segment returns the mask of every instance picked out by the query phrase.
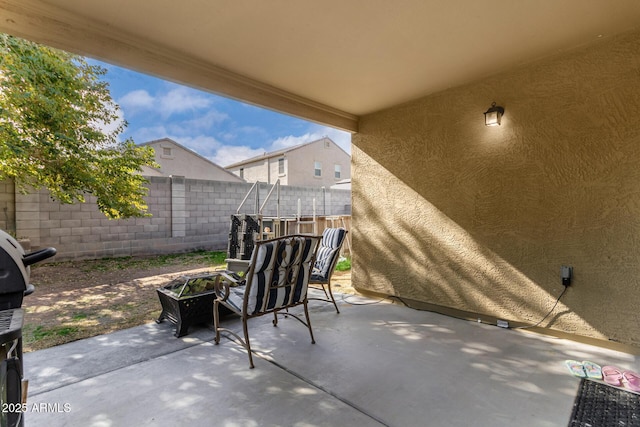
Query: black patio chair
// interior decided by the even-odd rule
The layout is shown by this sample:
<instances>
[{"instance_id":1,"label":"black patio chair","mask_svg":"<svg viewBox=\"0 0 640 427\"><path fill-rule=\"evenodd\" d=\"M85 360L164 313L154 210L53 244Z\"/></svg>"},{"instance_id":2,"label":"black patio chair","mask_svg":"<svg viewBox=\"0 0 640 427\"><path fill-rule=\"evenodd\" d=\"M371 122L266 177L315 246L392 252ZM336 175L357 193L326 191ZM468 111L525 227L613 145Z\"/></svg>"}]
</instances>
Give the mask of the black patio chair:
<instances>
[{"instance_id":1,"label":"black patio chair","mask_svg":"<svg viewBox=\"0 0 640 427\"><path fill-rule=\"evenodd\" d=\"M215 344L219 344L221 331L225 331L239 340L248 353L250 368L254 368L247 323L248 319L274 313L273 325L277 325L279 311L284 310L283 315L294 317L308 328L311 338L311 342L315 343L308 312L308 302L307 291L312 268L314 264L320 236L291 235L257 242L252 254L248 271L245 277L241 279L234 275L222 273L216 283L216 297L214 305ZM241 316L243 326L244 338L220 325L219 316L220 304ZM287 309L297 306L304 305L304 320Z\"/></svg>"},{"instance_id":2,"label":"black patio chair","mask_svg":"<svg viewBox=\"0 0 640 427\"><path fill-rule=\"evenodd\" d=\"M331 289L331 279L340 255L341 249L346 237L348 231L343 228L326 228L323 233L321 242L318 251L314 267L311 274L310 285L319 285L325 294L325 298L316 298L318 297L308 298L311 300L319 300L328 302L332 302L337 312L340 313Z\"/></svg>"}]
</instances>

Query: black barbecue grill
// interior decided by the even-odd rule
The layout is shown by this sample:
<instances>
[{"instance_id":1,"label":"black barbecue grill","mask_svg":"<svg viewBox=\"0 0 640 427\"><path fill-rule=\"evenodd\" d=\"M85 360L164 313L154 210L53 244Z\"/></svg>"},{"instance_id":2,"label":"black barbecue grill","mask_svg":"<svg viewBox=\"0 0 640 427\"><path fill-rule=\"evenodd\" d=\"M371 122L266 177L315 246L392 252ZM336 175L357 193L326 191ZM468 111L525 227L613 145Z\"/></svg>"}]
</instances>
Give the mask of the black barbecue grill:
<instances>
[{"instance_id":1,"label":"black barbecue grill","mask_svg":"<svg viewBox=\"0 0 640 427\"><path fill-rule=\"evenodd\" d=\"M0 413L0 426L24 426L24 420L20 405L23 401L23 394L22 379L23 375L22 356L22 339L23 311L21 307L24 296L32 293L35 288L30 282L30 265L54 256L56 252L56 248L46 248L27 254L19 243L12 237L0 229L0 402L3 409Z\"/></svg>"},{"instance_id":2,"label":"black barbecue grill","mask_svg":"<svg viewBox=\"0 0 640 427\"><path fill-rule=\"evenodd\" d=\"M34 290L34 286L29 284L30 274L30 265L34 264L51 257L56 254L56 249L51 247L43 249L27 254L19 243L11 236L0 229L0 310L6 310L21 307L24 296L31 294Z\"/></svg>"}]
</instances>

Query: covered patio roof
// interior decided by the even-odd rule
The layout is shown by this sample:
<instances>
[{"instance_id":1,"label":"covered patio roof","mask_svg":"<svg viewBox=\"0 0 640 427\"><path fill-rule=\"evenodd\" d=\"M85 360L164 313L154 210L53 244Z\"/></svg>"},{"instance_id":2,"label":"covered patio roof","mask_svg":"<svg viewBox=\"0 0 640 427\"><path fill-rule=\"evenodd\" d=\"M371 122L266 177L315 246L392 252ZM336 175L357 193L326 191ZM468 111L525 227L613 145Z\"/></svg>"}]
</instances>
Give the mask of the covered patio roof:
<instances>
[{"instance_id":1,"label":"covered patio roof","mask_svg":"<svg viewBox=\"0 0 640 427\"><path fill-rule=\"evenodd\" d=\"M106 2L90 2L83 0L0 0L0 31L285 113L353 132L358 131L358 117L452 87L467 83L635 28L640 20L640 2L633 0L566 0L561 2L530 0L496 3L463 0L452 2L429 0L406 0L401 3L363 0L289 1L223 1L193 0L186 2L158 0L151 5L147 0L114 0Z\"/></svg>"}]
</instances>

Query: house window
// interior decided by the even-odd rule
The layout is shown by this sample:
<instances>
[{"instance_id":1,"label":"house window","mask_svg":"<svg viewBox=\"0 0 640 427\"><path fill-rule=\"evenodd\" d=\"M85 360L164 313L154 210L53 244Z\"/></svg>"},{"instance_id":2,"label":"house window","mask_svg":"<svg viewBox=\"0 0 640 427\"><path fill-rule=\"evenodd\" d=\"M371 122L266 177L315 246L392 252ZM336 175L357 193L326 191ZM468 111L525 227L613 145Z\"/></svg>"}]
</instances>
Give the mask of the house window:
<instances>
[{"instance_id":1,"label":"house window","mask_svg":"<svg viewBox=\"0 0 640 427\"><path fill-rule=\"evenodd\" d=\"M163 146L162 151L163 156L167 156L168 157L172 156L172 149L168 147L164 147Z\"/></svg>"},{"instance_id":2,"label":"house window","mask_svg":"<svg viewBox=\"0 0 640 427\"><path fill-rule=\"evenodd\" d=\"M321 177L322 175L322 166L321 162L316 162L318 161L314 162L314 176L317 177Z\"/></svg>"},{"instance_id":3,"label":"house window","mask_svg":"<svg viewBox=\"0 0 640 427\"><path fill-rule=\"evenodd\" d=\"M325 148L331 148L331 142L327 140L325 140Z\"/></svg>"},{"instance_id":4,"label":"house window","mask_svg":"<svg viewBox=\"0 0 640 427\"><path fill-rule=\"evenodd\" d=\"M334 175L335 179L340 179L341 177L341 165L336 164L335 167L334 171Z\"/></svg>"},{"instance_id":5,"label":"house window","mask_svg":"<svg viewBox=\"0 0 640 427\"><path fill-rule=\"evenodd\" d=\"M240 168L239 173L240 178L244 178L244 168Z\"/></svg>"},{"instance_id":6,"label":"house window","mask_svg":"<svg viewBox=\"0 0 640 427\"><path fill-rule=\"evenodd\" d=\"M278 174L280 175L284 175L285 173L285 169L284 158L279 158L278 161Z\"/></svg>"}]
</instances>

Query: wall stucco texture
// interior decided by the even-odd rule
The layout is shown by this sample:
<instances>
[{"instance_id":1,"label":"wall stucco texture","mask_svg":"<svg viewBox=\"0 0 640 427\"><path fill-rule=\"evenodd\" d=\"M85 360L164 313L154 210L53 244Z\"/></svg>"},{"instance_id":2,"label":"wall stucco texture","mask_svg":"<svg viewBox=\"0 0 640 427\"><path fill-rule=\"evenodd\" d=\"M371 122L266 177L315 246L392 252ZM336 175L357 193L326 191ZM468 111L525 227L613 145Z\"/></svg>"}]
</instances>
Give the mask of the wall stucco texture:
<instances>
[{"instance_id":1,"label":"wall stucco texture","mask_svg":"<svg viewBox=\"0 0 640 427\"><path fill-rule=\"evenodd\" d=\"M352 147L353 242L354 252L352 279L356 288L397 296L492 317L533 324L544 318L562 291L560 265L574 266L574 280L554 311L540 326L579 335L640 346L640 114L640 32L632 32L573 50L486 79L363 117ZM501 127L485 127L482 113L495 101L506 109Z\"/></svg>"}]
</instances>

